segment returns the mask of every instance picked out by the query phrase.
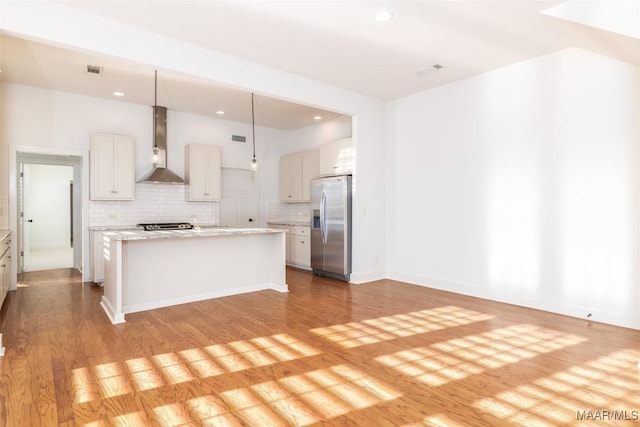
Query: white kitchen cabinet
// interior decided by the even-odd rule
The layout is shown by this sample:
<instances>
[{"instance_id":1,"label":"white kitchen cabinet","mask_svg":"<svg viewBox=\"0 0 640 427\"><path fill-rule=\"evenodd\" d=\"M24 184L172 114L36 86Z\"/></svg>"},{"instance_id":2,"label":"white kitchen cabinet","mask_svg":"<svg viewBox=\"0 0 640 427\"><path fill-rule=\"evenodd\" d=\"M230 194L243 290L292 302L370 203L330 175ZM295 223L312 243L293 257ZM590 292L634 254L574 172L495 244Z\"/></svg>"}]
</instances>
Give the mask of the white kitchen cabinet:
<instances>
[{"instance_id":1,"label":"white kitchen cabinet","mask_svg":"<svg viewBox=\"0 0 640 427\"><path fill-rule=\"evenodd\" d=\"M291 226L289 234L291 241L290 243L291 247L291 254L289 262L292 265L305 268L310 268L311 249L310 234L310 227Z\"/></svg>"},{"instance_id":2,"label":"white kitchen cabinet","mask_svg":"<svg viewBox=\"0 0 640 427\"><path fill-rule=\"evenodd\" d=\"M187 187L186 197L188 201L220 201L222 192L221 187L222 165L221 167L221 150L218 146L199 144L189 144L185 146L185 183Z\"/></svg>"},{"instance_id":3,"label":"white kitchen cabinet","mask_svg":"<svg viewBox=\"0 0 640 427\"><path fill-rule=\"evenodd\" d=\"M280 157L279 182L279 189L280 201L284 203L301 202L310 202L310 183L312 179L318 176L318 150L309 150L311 151L300 152Z\"/></svg>"},{"instance_id":4,"label":"white kitchen cabinet","mask_svg":"<svg viewBox=\"0 0 640 427\"><path fill-rule=\"evenodd\" d=\"M11 237L9 235L0 241L0 307L1 307L8 293L11 283ZM0 347L2 346L0 342Z\"/></svg>"},{"instance_id":5,"label":"white kitchen cabinet","mask_svg":"<svg viewBox=\"0 0 640 427\"><path fill-rule=\"evenodd\" d=\"M93 134L91 139L90 162L90 196L92 200L134 200L135 179L134 144L132 137L106 134Z\"/></svg>"},{"instance_id":6,"label":"white kitchen cabinet","mask_svg":"<svg viewBox=\"0 0 640 427\"><path fill-rule=\"evenodd\" d=\"M102 231L93 230L90 235L90 244L91 276L94 283L104 283L104 241Z\"/></svg>"},{"instance_id":7,"label":"white kitchen cabinet","mask_svg":"<svg viewBox=\"0 0 640 427\"><path fill-rule=\"evenodd\" d=\"M322 176L347 175L353 173L353 152L352 137L333 141L323 144L319 148L319 174Z\"/></svg>"},{"instance_id":8,"label":"white kitchen cabinet","mask_svg":"<svg viewBox=\"0 0 640 427\"><path fill-rule=\"evenodd\" d=\"M286 234L286 261L287 265L301 268L310 269L311 263L311 246L310 237L311 231L310 227L293 225L285 225L268 223L270 228L285 230Z\"/></svg>"}]
</instances>

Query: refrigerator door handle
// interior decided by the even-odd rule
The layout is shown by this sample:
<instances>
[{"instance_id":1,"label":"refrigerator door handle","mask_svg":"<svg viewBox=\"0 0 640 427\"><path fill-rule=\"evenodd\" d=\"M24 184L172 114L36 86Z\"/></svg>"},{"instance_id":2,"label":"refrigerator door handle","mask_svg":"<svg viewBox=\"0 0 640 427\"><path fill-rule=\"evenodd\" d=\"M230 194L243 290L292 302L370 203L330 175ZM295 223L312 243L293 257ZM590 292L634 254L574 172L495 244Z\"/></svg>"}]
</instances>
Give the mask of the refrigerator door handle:
<instances>
[{"instance_id":1,"label":"refrigerator door handle","mask_svg":"<svg viewBox=\"0 0 640 427\"><path fill-rule=\"evenodd\" d=\"M325 227L326 227L326 194L324 190L323 191L321 196L320 207L320 228L322 240L322 241L325 245L327 241L327 235Z\"/></svg>"}]
</instances>

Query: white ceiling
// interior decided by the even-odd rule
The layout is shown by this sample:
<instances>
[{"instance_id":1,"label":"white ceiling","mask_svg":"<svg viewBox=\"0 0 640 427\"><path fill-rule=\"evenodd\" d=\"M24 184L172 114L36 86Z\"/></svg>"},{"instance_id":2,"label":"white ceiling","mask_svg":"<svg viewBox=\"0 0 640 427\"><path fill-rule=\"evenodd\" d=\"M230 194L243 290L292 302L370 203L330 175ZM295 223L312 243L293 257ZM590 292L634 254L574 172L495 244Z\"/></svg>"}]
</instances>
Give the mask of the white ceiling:
<instances>
[{"instance_id":1,"label":"white ceiling","mask_svg":"<svg viewBox=\"0 0 640 427\"><path fill-rule=\"evenodd\" d=\"M560 2L508 0L482 1L304 1L201 1L97 0L91 1L61 0L65 5L120 22L384 100L391 100L571 46L583 47L640 66L640 39L560 19L541 13ZM121 89L126 95L121 101L145 105L153 105L153 68L112 58L99 57L6 36L2 39L1 78L5 81L113 99L112 91ZM210 82L159 70L158 104L175 110L217 117L215 110L226 110L225 119L249 122L251 95ZM313 116L319 114L326 120L337 114L259 96L256 100L256 122L270 127L293 129L313 124ZM97 77L84 74L87 64L104 66L104 76ZM384 8L395 15L390 22L377 22L373 17ZM432 68L435 63L443 66L438 72Z\"/></svg>"}]
</instances>

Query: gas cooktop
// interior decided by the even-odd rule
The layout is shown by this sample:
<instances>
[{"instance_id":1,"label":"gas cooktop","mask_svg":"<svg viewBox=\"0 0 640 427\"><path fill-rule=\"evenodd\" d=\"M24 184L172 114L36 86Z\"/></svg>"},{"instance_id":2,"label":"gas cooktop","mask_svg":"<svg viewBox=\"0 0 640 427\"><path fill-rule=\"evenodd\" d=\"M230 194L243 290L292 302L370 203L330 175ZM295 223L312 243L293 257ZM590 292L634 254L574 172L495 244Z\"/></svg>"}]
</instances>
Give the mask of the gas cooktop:
<instances>
[{"instance_id":1,"label":"gas cooktop","mask_svg":"<svg viewBox=\"0 0 640 427\"><path fill-rule=\"evenodd\" d=\"M192 229L195 227L191 224L186 222L175 222L171 223L142 223L137 225L141 227L146 231L167 230L181 230Z\"/></svg>"}]
</instances>

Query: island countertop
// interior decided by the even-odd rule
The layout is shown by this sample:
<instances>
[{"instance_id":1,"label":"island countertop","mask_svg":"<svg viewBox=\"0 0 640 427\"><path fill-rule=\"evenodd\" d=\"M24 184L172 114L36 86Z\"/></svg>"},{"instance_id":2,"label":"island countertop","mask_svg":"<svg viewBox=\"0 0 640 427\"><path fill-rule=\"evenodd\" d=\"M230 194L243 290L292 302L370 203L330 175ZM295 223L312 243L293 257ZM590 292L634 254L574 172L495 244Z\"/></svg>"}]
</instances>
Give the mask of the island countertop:
<instances>
[{"instance_id":1,"label":"island countertop","mask_svg":"<svg viewBox=\"0 0 640 427\"><path fill-rule=\"evenodd\" d=\"M156 239L179 238L216 237L222 236L282 233L282 229L260 228L252 228L208 227L203 227L199 229L177 230L161 230L145 231L141 229L115 230L106 230L102 232L103 236L107 237L114 240L145 240Z\"/></svg>"}]
</instances>

